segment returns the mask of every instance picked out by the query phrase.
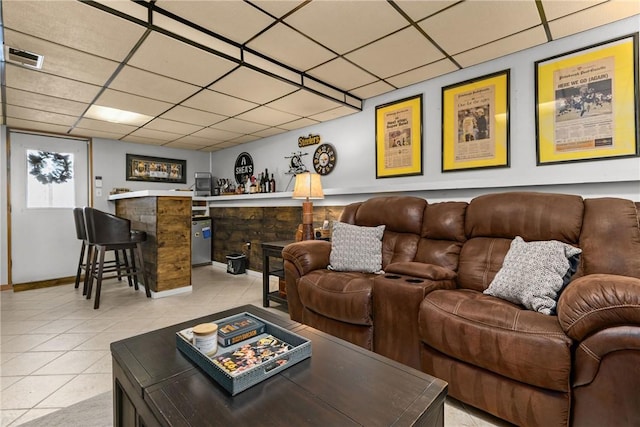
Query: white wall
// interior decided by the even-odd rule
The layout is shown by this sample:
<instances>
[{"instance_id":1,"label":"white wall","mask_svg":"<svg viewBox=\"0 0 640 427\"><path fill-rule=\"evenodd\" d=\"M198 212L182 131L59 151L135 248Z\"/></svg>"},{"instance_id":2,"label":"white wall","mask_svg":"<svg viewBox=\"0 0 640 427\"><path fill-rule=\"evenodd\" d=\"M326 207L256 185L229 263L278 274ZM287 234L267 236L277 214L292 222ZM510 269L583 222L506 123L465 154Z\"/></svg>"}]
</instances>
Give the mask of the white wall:
<instances>
[{"instance_id":1,"label":"white wall","mask_svg":"<svg viewBox=\"0 0 640 427\"><path fill-rule=\"evenodd\" d=\"M92 185L96 184L94 180L95 176L101 176L103 181L102 196L97 198L94 190L94 208L110 212L115 212L115 202L108 202L109 192L114 188L128 188L133 191L140 190L158 190L187 189L194 184L194 172L208 172L210 168L210 154L191 150L178 149L141 144L136 144L118 141L93 138L93 172ZM187 184L161 183L125 180L126 172L126 154L132 154L161 157L187 161L186 172Z\"/></svg>"},{"instance_id":2,"label":"white wall","mask_svg":"<svg viewBox=\"0 0 640 427\"><path fill-rule=\"evenodd\" d=\"M462 70L367 100L362 112L332 121L285 133L240 146L212 153L212 168L214 176L232 178L234 162L239 153L245 151L252 155L258 173L266 168L275 173L279 191L284 191L290 176L284 174L288 169L288 156L299 150L297 143L298 137L311 133L320 135L323 142L333 143L338 155L336 167L332 173L321 178L327 194L342 194L338 197L330 197L314 204L341 204L363 199L382 191L410 193L432 200L466 200L486 192L510 190L533 190L579 194L586 197L615 196L640 201L640 157L536 166L534 62L545 58L635 32L640 31L640 20L637 16L625 20ZM510 168L441 172L441 87L506 69L511 69L510 92ZM414 95L423 93L423 176L375 179L375 106ZM311 158L317 144L300 150L309 154L303 157L306 166L312 170Z\"/></svg>"}]
</instances>

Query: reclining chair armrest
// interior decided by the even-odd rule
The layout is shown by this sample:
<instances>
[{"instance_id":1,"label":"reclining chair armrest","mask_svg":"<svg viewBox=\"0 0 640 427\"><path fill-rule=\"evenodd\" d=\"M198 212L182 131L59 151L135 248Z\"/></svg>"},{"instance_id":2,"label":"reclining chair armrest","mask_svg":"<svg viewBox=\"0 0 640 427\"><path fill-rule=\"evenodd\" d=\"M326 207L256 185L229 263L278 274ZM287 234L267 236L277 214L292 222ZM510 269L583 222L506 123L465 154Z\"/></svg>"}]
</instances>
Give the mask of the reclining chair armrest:
<instances>
[{"instance_id":1,"label":"reclining chair armrest","mask_svg":"<svg viewBox=\"0 0 640 427\"><path fill-rule=\"evenodd\" d=\"M575 279L562 293L559 299L557 307L558 321L567 335L576 341L581 341L599 331L609 328L627 325L640 325L640 278L608 274L592 274Z\"/></svg>"},{"instance_id":2,"label":"reclining chair armrest","mask_svg":"<svg viewBox=\"0 0 640 427\"><path fill-rule=\"evenodd\" d=\"M329 264L331 246L330 242L318 240L307 240L286 245L282 252L284 263L285 284L286 288L288 309L291 319L295 321L302 322L302 306L297 288L299 278L314 270L325 269Z\"/></svg>"}]
</instances>

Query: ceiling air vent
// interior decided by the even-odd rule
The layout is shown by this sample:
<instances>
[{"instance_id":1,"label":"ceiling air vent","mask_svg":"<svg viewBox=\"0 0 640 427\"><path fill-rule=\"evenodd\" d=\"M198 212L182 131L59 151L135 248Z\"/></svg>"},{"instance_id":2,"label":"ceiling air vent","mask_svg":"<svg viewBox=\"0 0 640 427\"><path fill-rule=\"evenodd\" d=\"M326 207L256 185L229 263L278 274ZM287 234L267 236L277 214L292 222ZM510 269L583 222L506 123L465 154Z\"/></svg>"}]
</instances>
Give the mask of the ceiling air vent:
<instances>
[{"instance_id":1,"label":"ceiling air vent","mask_svg":"<svg viewBox=\"0 0 640 427\"><path fill-rule=\"evenodd\" d=\"M5 57L7 62L16 63L23 66L36 69L41 69L44 57L41 55L26 51L10 47L7 47L5 54L7 55Z\"/></svg>"}]
</instances>

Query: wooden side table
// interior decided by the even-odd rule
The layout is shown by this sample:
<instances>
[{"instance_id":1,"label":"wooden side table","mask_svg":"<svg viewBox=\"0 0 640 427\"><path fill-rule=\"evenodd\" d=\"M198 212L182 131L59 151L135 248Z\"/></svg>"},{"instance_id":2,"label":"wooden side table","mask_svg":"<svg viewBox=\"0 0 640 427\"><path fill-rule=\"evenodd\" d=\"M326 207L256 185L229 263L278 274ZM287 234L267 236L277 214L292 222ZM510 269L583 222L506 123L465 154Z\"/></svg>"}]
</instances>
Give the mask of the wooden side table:
<instances>
[{"instance_id":1,"label":"wooden side table","mask_svg":"<svg viewBox=\"0 0 640 427\"><path fill-rule=\"evenodd\" d=\"M287 305L287 299L280 296L279 291L270 292L269 279L270 276L276 276L282 279L284 278L284 269L280 269L270 270L270 258L273 257L282 259L282 251L285 246L294 242L291 240L287 241L279 241L262 243L261 245L263 257L263 307L269 307L269 301L273 301Z\"/></svg>"}]
</instances>

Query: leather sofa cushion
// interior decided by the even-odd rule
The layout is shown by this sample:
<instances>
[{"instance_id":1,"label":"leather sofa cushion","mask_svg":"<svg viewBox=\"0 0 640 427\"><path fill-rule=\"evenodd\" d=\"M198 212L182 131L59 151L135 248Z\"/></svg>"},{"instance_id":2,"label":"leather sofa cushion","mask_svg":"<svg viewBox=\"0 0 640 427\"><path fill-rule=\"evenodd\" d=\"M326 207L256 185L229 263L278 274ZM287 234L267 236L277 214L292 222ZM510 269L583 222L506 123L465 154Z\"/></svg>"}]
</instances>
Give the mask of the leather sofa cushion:
<instances>
[{"instance_id":1,"label":"leather sofa cushion","mask_svg":"<svg viewBox=\"0 0 640 427\"><path fill-rule=\"evenodd\" d=\"M572 341L562 331L556 316L550 316L527 310L515 304L468 289L436 290L428 294L421 304L419 315L419 332L421 340L428 346L456 359L527 384L563 392L569 391L571 368L571 349Z\"/></svg>"},{"instance_id":2,"label":"leather sofa cushion","mask_svg":"<svg viewBox=\"0 0 640 427\"><path fill-rule=\"evenodd\" d=\"M315 270L299 279L298 290L300 299L304 307L318 314L334 320L359 325L372 325L372 291L375 274L352 272L340 272L325 270Z\"/></svg>"}]
</instances>

